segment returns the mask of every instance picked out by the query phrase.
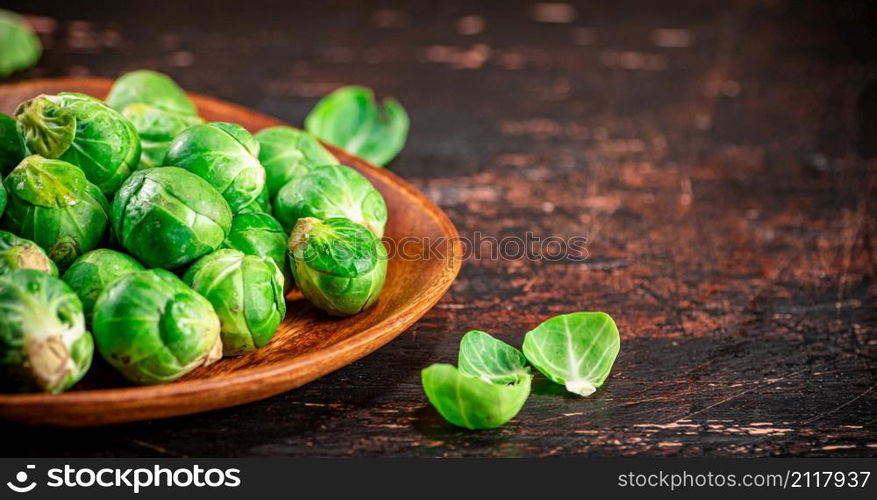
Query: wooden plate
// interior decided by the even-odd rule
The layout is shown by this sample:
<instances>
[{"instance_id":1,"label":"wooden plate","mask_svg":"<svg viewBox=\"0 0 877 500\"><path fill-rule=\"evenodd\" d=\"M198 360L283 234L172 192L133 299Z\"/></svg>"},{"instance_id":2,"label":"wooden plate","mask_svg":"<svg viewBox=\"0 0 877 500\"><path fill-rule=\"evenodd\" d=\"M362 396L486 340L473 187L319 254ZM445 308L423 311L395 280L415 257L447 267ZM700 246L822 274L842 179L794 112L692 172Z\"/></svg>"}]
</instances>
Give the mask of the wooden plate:
<instances>
[{"instance_id":1,"label":"wooden plate","mask_svg":"<svg viewBox=\"0 0 877 500\"><path fill-rule=\"evenodd\" d=\"M441 241L442 254L423 259L404 259L396 255L391 257L385 286L376 306L354 317L333 320L300 299L289 303L287 316L270 343L257 351L237 358L226 358L208 367L199 368L179 381L161 386L129 387L95 354L95 362L89 374L73 390L61 395L25 394L0 394L0 418L31 424L65 426L90 426L183 415L236 405L261 399L298 387L367 355L402 333L433 306L449 288L459 271L461 249L455 228L446 215L423 195L388 170L375 167L330 145L333 153L345 164L355 168L367 177L383 195L388 205L389 217L385 238L396 242L405 237L416 237L405 245L406 255L414 255L436 241ZM103 98L110 88L111 80L72 78L33 81L0 87L0 111L11 114L20 102L41 93L76 91ZM284 124L278 120L223 101L198 95L190 95L206 120L236 122L254 132L266 127Z\"/></svg>"}]
</instances>

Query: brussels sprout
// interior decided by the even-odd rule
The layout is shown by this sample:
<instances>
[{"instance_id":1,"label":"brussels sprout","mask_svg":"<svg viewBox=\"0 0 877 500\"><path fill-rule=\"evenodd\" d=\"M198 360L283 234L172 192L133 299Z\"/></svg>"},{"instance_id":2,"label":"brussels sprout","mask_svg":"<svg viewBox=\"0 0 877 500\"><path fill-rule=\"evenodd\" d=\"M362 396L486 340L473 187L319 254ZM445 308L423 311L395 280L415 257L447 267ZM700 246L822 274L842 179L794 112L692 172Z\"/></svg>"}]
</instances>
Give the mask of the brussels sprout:
<instances>
[{"instance_id":1,"label":"brussels sprout","mask_svg":"<svg viewBox=\"0 0 877 500\"><path fill-rule=\"evenodd\" d=\"M0 392L35 392L60 393L72 386L84 376L91 364L93 352L93 339L86 330L80 301L73 291L61 280L43 272L31 269L19 269L0 276L0 374Z\"/></svg>"},{"instance_id":2,"label":"brussels sprout","mask_svg":"<svg viewBox=\"0 0 877 500\"><path fill-rule=\"evenodd\" d=\"M179 378L200 366L209 364L221 357L220 322L210 303L170 272L160 269L153 269L126 274L109 284L98 297L94 306L93 327L96 343L101 356L130 381L139 384L151 384L169 382Z\"/></svg>"},{"instance_id":3,"label":"brussels sprout","mask_svg":"<svg viewBox=\"0 0 877 500\"><path fill-rule=\"evenodd\" d=\"M16 124L15 120L6 114L0 113L0 173L5 176L23 159L25 155L21 137Z\"/></svg>"},{"instance_id":4,"label":"brussels sprout","mask_svg":"<svg viewBox=\"0 0 877 500\"><path fill-rule=\"evenodd\" d=\"M124 248L148 267L175 268L189 263L200 257L217 249L224 240L231 226L232 217L228 205L219 193L201 178L185 170L174 167L163 167L138 171L127 180L117 194L112 207L112 219L114 234Z\"/></svg>"},{"instance_id":5,"label":"brussels sprout","mask_svg":"<svg viewBox=\"0 0 877 500\"><path fill-rule=\"evenodd\" d=\"M386 165L400 152L406 142L409 126L409 118L405 110L397 100L388 98L378 105L371 90L365 87L347 86L338 89L321 100L306 118L305 127L312 134L351 153L359 156L379 166Z\"/></svg>"},{"instance_id":6,"label":"brussels sprout","mask_svg":"<svg viewBox=\"0 0 877 500\"><path fill-rule=\"evenodd\" d=\"M301 177L291 181L281 188L274 200L274 215L287 231L291 231L299 219L305 217L325 218L344 217L367 227L379 238L383 236L387 218L387 209L384 199L366 178L351 168L339 165L326 165L315 169Z\"/></svg>"},{"instance_id":7,"label":"brussels sprout","mask_svg":"<svg viewBox=\"0 0 877 500\"><path fill-rule=\"evenodd\" d=\"M259 159L266 172L266 185L270 196L274 197L281 187L291 180L300 177L313 168L318 166L338 163L338 161L315 137L304 131L285 126L279 126L264 129L254 136L260 145Z\"/></svg>"},{"instance_id":8,"label":"brussels sprout","mask_svg":"<svg viewBox=\"0 0 877 500\"><path fill-rule=\"evenodd\" d=\"M139 134L141 145L141 153L138 168L148 168L161 166L172 140L188 127L203 123L203 119L195 115L186 115L141 103L134 103L122 109L122 115L130 121Z\"/></svg>"},{"instance_id":9,"label":"brussels sprout","mask_svg":"<svg viewBox=\"0 0 877 500\"><path fill-rule=\"evenodd\" d=\"M37 36L30 28L22 17L12 12L0 8L0 77L4 77L16 71L26 69L36 64L42 54L42 46Z\"/></svg>"},{"instance_id":10,"label":"brussels sprout","mask_svg":"<svg viewBox=\"0 0 877 500\"><path fill-rule=\"evenodd\" d=\"M287 235L280 224L270 215L263 213L246 213L236 215L232 221L231 229L221 247L238 250L247 255L251 255L270 258L283 272L287 289L292 283L292 278L287 265Z\"/></svg>"},{"instance_id":11,"label":"brussels sprout","mask_svg":"<svg viewBox=\"0 0 877 500\"><path fill-rule=\"evenodd\" d=\"M106 99L106 104L120 112L128 106L135 103L143 103L167 111L184 115L197 115L196 109L183 90L169 77L161 73L149 70L136 70L123 75L116 80Z\"/></svg>"},{"instance_id":12,"label":"brussels sprout","mask_svg":"<svg viewBox=\"0 0 877 500\"><path fill-rule=\"evenodd\" d=\"M267 344L276 331L287 312L283 290L284 278L274 261L267 257L248 255L236 250L222 249L203 257L190 267L183 280L211 303L220 319L223 354L227 356L241 355Z\"/></svg>"},{"instance_id":13,"label":"brussels sprout","mask_svg":"<svg viewBox=\"0 0 877 500\"><path fill-rule=\"evenodd\" d=\"M63 275L62 279L71 287L81 300L86 320L90 325L95 302L98 296L111 282L120 277L130 273L143 270L143 266L130 256L110 249L97 249L82 255L73 263Z\"/></svg>"},{"instance_id":14,"label":"brussels sprout","mask_svg":"<svg viewBox=\"0 0 877 500\"><path fill-rule=\"evenodd\" d=\"M47 159L34 154L24 159L5 179L5 186L9 193L8 205L0 223L0 227L30 240L43 247L61 270L65 269L81 254L98 247L104 242L109 218L109 207L107 201L97 186L88 181L80 169L65 161Z\"/></svg>"},{"instance_id":15,"label":"brussels sprout","mask_svg":"<svg viewBox=\"0 0 877 500\"><path fill-rule=\"evenodd\" d=\"M57 278L58 272L56 265L36 243L5 231L0 231L0 275L19 269L32 269L47 273Z\"/></svg>"},{"instance_id":16,"label":"brussels sprout","mask_svg":"<svg viewBox=\"0 0 877 500\"><path fill-rule=\"evenodd\" d=\"M258 159L259 144L243 127L230 123L214 122L189 127L173 140L164 161L164 165L172 165L188 170L204 179L223 195L234 213L236 213L243 207L257 199L265 186L265 171Z\"/></svg>"},{"instance_id":17,"label":"brussels sprout","mask_svg":"<svg viewBox=\"0 0 877 500\"><path fill-rule=\"evenodd\" d=\"M297 222L289 241L290 265L296 283L304 295L316 306L332 315L343 316L356 314L374 304L377 300L384 283L387 266L387 253L382 243L368 229L345 218L332 218L321 221L314 218L303 218Z\"/></svg>"},{"instance_id":18,"label":"brussels sprout","mask_svg":"<svg viewBox=\"0 0 877 500\"><path fill-rule=\"evenodd\" d=\"M130 174L139 161L141 146L137 133L132 124L120 114L95 98L76 93L61 93L57 95L40 95L21 104L14 115L18 121L25 145L30 152L49 158L67 161L82 169L89 181L97 185L104 194L112 194Z\"/></svg>"}]
</instances>

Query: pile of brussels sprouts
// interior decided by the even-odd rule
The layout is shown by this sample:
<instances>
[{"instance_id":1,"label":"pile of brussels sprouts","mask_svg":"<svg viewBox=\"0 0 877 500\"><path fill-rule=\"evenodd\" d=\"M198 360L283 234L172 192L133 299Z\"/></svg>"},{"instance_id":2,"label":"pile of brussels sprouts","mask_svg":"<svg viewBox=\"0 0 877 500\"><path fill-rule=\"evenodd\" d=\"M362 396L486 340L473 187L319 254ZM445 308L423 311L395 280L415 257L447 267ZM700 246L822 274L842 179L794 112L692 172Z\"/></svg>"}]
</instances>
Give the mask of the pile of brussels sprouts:
<instances>
[{"instance_id":1,"label":"pile of brussels sprouts","mask_svg":"<svg viewBox=\"0 0 877 500\"><path fill-rule=\"evenodd\" d=\"M169 382L222 357L246 354L268 343L286 314L285 293L294 285L317 307L334 316L354 315L376 303L387 269L386 252L381 242L388 212L382 196L361 174L343 165L309 133L287 127L272 127L253 135L234 123L206 122L176 83L161 73L142 70L123 75L115 83L105 101L74 92L38 96L20 104L13 117L0 114L0 215L0 392L62 392L80 380L89 369L94 349L125 378L138 385ZM321 116L337 121L337 109L329 110L322 104ZM397 151L381 155L387 162Z\"/></svg>"}]
</instances>

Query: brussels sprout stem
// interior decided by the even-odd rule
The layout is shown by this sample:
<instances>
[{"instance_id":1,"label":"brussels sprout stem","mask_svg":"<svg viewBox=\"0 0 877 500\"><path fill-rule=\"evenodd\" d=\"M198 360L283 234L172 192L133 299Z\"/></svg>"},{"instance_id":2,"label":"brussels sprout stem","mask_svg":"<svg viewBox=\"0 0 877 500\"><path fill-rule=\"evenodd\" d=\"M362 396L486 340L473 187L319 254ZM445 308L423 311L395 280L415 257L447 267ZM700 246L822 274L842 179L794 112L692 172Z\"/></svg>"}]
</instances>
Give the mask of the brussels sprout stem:
<instances>
[{"instance_id":1,"label":"brussels sprout stem","mask_svg":"<svg viewBox=\"0 0 877 500\"><path fill-rule=\"evenodd\" d=\"M17 268L26 268L39 270L47 273L51 273L51 266L49 265L44 253L38 248L31 246L24 246L17 256Z\"/></svg>"},{"instance_id":2,"label":"brussels sprout stem","mask_svg":"<svg viewBox=\"0 0 877 500\"><path fill-rule=\"evenodd\" d=\"M223 357L223 346L220 335L219 337L218 335L216 341L205 359L203 366L208 366L219 360Z\"/></svg>"},{"instance_id":3,"label":"brussels sprout stem","mask_svg":"<svg viewBox=\"0 0 877 500\"><path fill-rule=\"evenodd\" d=\"M289 238L288 245L289 250L291 251L303 244L307 242L313 227L315 223L320 221L318 219L310 217L300 219L295 226Z\"/></svg>"},{"instance_id":4,"label":"brussels sprout stem","mask_svg":"<svg viewBox=\"0 0 877 500\"><path fill-rule=\"evenodd\" d=\"M64 333L45 336L27 334L25 342L25 350L28 354L23 364L29 372L37 381L39 386L46 387L58 387L68 372L75 368L69 350L62 339Z\"/></svg>"},{"instance_id":5,"label":"brussels sprout stem","mask_svg":"<svg viewBox=\"0 0 877 500\"><path fill-rule=\"evenodd\" d=\"M570 381L565 384L565 388L570 392L577 394L584 397L588 396L592 394L596 391L596 387L591 383L587 381L583 380L577 380L573 381Z\"/></svg>"},{"instance_id":6,"label":"brussels sprout stem","mask_svg":"<svg viewBox=\"0 0 877 500\"><path fill-rule=\"evenodd\" d=\"M19 295L26 307L25 315L28 328L24 337L26 357L23 364L27 371L37 382L40 387L59 387L67 373L76 368L68 346L75 340L75 332L79 330L75 326L69 327L59 320L55 309L56 303L43 303L30 294L26 293Z\"/></svg>"}]
</instances>

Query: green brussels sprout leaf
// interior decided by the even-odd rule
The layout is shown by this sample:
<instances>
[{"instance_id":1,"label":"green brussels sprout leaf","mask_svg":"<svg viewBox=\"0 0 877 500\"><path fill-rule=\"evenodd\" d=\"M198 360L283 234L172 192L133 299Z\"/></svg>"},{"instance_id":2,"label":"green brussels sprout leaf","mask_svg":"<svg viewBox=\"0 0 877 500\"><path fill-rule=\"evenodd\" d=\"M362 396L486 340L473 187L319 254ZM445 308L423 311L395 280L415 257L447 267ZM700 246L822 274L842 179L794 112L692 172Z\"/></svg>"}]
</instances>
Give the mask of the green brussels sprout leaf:
<instances>
[{"instance_id":1,"label":"green brussels sprout leaf","mask_svg":"<svg viewBox=\"0 0 877 500\"><path fill-rule=\"evenodd\" d=\"M488 382L499 384L507 384L512 383L519 377L530 373L526 359L520 351L483 331L473 330L464 335L461 341L458 356L458 366L461 373L476 376Z\"/></svg>"},{"instance_id":2,"label":"green brussels sprout leaf","mask_svg":"<svg viewBox=\"0 0 877 500\"><path fill-rule=\"evenodd\" d=\"M207 255L191 266L184 276L184 281L211 303L220 319L223 354L227 356L241 355L267 344L276 331L285 316L284 276L271 258L249 255L233 249L223 249Z\"/></svg>"},{"instance_id":3,"label":"green brussels sprout leaf","mask_svg":"<svg viewBox=\"0 0 877 500\"><path fill-rule=\"evenodd\" d=\"M289 182L281 188L274 200L274 212L277 219L287 231L291 231L299 219L305 217L312 217L320 219L343 217L367 227L378 237L382 237L387 219L387 207L382 196L367 179L352 168L340 165L326 165L314 169L304 175Z\"/></svg>"},{"instance_id":4,"label":"green brussels sprout leaf","mask_svg":"<svg viewBox=\"0 0 877 500\"><path fill-rule=\"evenodd\" d=\"M333 315L343 316L356 314L369 307L376 302L384 283L387 266L387 253L382 243L368 229L345 218L331 218L323 221L313 218L299 219L289 239L290 265L296 283L306 298L319 308Z\"/></svg>"},{"instance_id":5,"label":"green brussels sprout leaf","mask_svg":"<svg viewBox=\"0 0 877 500\"><path fill-rule=\"evenodd\" d=\"M336 90L321 100L305 119L305 126L308 131L319 138L337 146L352 154L357 155L379 166L383 166L390 162L402 149L406 141L409 127L409 117L401 104L394 99L388 97L378 106L371 89L359 86L347 86Z\"/></svg>"},{"instance_id":6,"label":"green brussels sprout leaf","mask_svg":"<svg viewBox=\"0 0 877 500\"><path fill-rule=\"evenodd\" d=\"M0 276L0 374L0 392L33 392L60 393L72 386L84 376L91 364L93 351L93 339L86 330L81 304L77 296L63 281L46 273L31 269L19 269Z\"/></svg>"},{"instance_id":7,"label":"green brussels sprout leaf","mask_svg":"<svg viewBox=\"0 0 877 500\"><path fill-rule=\"evenodd\" d=\"M0 8L0 77L5 77L13 72L33 67L38 61L42 52L42 46L37 36L30 28L22 17L12 12Z\"/></svg>"},{"instance_id":8,"label":"green brussels sprout leaf","mask_svg":"<svg viewBox=\"0 0 877 500\"><path fill-rule=\"evenodd\" d=\"M0 275L19 269L34 269L57 277L58 271L55 264L42 249L34 242L14 235L6 231L0 231Z\"/></svg>"},{"instance_id":9,"label":"green brussels sprout leaf","mask_svg":"<svg viewBox=\"0 0 877 500\"><path fill-rule=\"evenodd\" d=\"M312 135L304 131L284 126L278 126L265 129L256 134L255 138L260 144L259 159L266 171L266 186L271 197L275 196L280 189L288 182L303 175L315 167L324 165L337 164L338 160Z\"/></svg>"},{"instance_id":10,"label":"green brussels sprout leaf","mask_svg":"<svg viewBox=\"0 0 877 500\"><path fill-rule=\"evenodd\" d=\"M162 269L155 269L129 273L111 282L99 295L94 306L93 327L97 347L103 358L129 380L138 384L152 384L169 382L179 378L200 366L212 363L221 357L220 322L210 302L189 287L173 274Z\"/></svg>"},{"instance_id":11,"label":"green brussels sprout leaf","mask_svg":"<svg viewBox=\"0 0 877 500\"><path fill-rule=\"evenodd\" d=\"M169 76L150 70L136 70L123 75L115 81L106 100L107 105L120 112L131 104L140 103L178 114L193 116L197 114L196 108L182 89Z\"/></svg>"},{"instance_id":12,"label":"green brussels sprout leaf","mask_svg":"<svg viewBox=\"0 0 877 500\"><path fill-rule=\"evenodd\" d=\"M452 424L469 429L488 429L502 426L516 415L523 406L530 393L532 375L517 375L510 384L500 384L488 382L477 376L466 374L451 365L445 364L434 364L420 372L422 384L425 393L430 402L443 417Z\"/></svg>"},{"instance_id":13,"label":"green brussels sprout leaf","mask_svg":"<svg viewBox=\"0 0 877 500\"><path fill-rule=\"evenodd\" d=\"M610 372L620 348L620 337L616 324L609 315L601 312L578 312L554 317L544 322L526 334L523 346L523 351L528 361L553 382L564 385L568 391L583 396L587 396L593 393L604 383Z\"/></svg>"}]
</instances>

